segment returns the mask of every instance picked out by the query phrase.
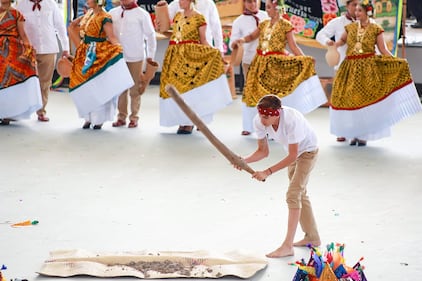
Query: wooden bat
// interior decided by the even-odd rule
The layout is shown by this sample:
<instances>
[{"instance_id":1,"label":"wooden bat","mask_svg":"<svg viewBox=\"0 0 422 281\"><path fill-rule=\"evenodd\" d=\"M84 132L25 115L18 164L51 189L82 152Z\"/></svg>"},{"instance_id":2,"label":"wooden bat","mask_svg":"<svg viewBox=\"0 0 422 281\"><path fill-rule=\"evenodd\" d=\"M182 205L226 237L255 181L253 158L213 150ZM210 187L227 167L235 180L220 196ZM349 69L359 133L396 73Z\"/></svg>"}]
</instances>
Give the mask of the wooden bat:
<instances>
[{"instance_id":1,"label":"wooden bat","mask_svg":"<svg viewBox=\"0 0 422 281\"><path fill-rule=\"evenodd\" d=\"M177 90L173 85L166 85L165 89L170 95L181 109L187 116L198 128L205 136L224 157L229 160L230 163L241 168L251 174L254 174L255 172L245 161L235 154L214 135L198 116L184 101Z\"/></svg>"}]
</instances>

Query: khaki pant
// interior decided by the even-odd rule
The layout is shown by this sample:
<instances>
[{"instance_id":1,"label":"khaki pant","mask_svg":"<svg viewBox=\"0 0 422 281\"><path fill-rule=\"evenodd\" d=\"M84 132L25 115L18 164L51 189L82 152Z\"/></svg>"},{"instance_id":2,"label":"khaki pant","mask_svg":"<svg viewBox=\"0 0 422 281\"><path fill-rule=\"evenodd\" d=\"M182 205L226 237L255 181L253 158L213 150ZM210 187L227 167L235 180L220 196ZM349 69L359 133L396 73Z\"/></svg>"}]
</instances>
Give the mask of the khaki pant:
<instances>
[{"instance_id":1,"label":"khaki pant","mask_svg":"<svg viewBox=\"0 0 422 281\"><path fill-rule=\"evenodd\" d=\"M310 174L317 160L318 150L311 152L305 152L300 155L295 162L288 166L288 175L290 182L288 190L286 194L286 201L289 209L301 209L300 217L299 221L302 229L305 234L305 239L309 241L319 241L320 239L313 213L311 203L307 194L307 185Z\"/></svg>"},{"instance_id":2,"label":"khaki pant","mask_svg":"<svg viewBox=\"0 0 422 281\"><path fill-rule=\"evenodd\" d=\"M140 76L143 66L143 60L138 62L126 62L130 73L134 81L134 86L124 92L119 96L118 103L118 120L122 120L125 121L128 115L128 95L130 95L130 107L131 113L129 117L129 121L137 121L139 118L138 114L140 109L141 101L141 94L139 90L140 80Z\"/></svg>"},{"instance_id":3,"label":"khaki pant","mask_svg":"<svg viewBox=\"0 0 422 281\"><path fill-rule=\"evenodd\" d=\"M55 67L56 54L37 54L36 56L38 73L40 84L42 99L42 104L43 104L42 108L37 111L37 115L46 115L46 106L48 102L48 96L49 94Z\"/></svg>"},{"instance_id":4,"label":"khaki pant","mask_svg":"<svg viewBox=\"0 0 422 281\"><path fill-rule=\"evenodd\" d=\"M246 85L247 77L248 70L250 66L250 64L242 63L242 68L244 79L244 85Z\"/></svg>"}]
</instances>

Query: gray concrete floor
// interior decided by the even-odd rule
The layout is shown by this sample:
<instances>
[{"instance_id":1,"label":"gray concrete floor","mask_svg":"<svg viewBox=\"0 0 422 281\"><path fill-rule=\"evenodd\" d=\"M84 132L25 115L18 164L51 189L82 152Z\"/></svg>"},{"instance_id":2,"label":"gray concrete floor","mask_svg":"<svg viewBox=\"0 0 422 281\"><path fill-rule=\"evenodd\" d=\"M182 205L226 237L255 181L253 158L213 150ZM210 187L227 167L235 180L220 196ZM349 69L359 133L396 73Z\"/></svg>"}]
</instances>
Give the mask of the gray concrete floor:
<instances>
[{"instance_id":1,"label":"gray concrete floor","mask_svg":"<svg viewBox=\"0 0 422 281\"><path fill-rule=\"evenodd\" d=\"M174 135L176 128L163 128L158 126L158 87L153 85L143 97L140 127L136 129L112 128L109 122L101 131L81 130L82 123L70 98L66 93L58 92L51 93L48 107L49 123L39 123L33 119L0 128L0 263L9 266L4 275L8 278L26 278L30 280L61 280L36 275L51 250L79 248L94 251L135 251L139 250L180 251L208 250L225 252L236 251L261 257L278 247L285 235L287 210L284 198L288 182L285 170L273 175L264 183L252 180L249 174L235 170L198 131L189 136ZM345 252L346 262L351 265L363 256L367 280L414 280L422 275L422 263L420 257L422 246L420 205L422 198L422 113L395 125L392 138L369 143L368 147L352 147L343 143L337 143L329 131L328 108L320 108L307 116L317 132L320 142L320 158L308 184L323 243L338 242L346 244ZM210 129L234 152L244 155L255 150L255 137L240 137L241 125L240 98L216 115ZM292 280L296 267L287 264L303 258L308 259L309 250L297 248L294 257L268 260L269 266L250 280ZM274 143L270 143L272 154L267 160L251 165L256 169L264 169L284 156L284 151ZM9 224L24 220L39 220L39 225L25 228L12 228ZM75 280L93 280L87 276L71 278ZM298 228L297 239L303 236Z\"/></svg>"}]
</instances>

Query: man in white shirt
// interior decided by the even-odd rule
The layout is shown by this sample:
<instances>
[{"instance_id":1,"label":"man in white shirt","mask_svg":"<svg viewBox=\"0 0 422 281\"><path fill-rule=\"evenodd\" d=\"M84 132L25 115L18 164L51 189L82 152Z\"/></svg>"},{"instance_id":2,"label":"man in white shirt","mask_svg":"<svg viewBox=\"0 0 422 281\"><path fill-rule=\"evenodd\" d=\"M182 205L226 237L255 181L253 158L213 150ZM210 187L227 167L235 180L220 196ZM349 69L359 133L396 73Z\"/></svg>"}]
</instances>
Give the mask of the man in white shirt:
<instances>
[{"instance_id":1,"label":"man in white shirt","mask_svg":"<svg viewBox=\"0 0 422 281\"><path fill-rule=\"evenodd\" d=\"M209 44L214 46L222 52L220 53L224 53L223 41L222 28L217 8L213 0L196 0L195 8L202 14L203 14L205 18L207 23L206 34L206 38ZM176 14L180 9L179 0L174 0L168 5L170 18L172 20Z\"/></svg>"},{"instance_id":2,"label":"man in white shirt","mask_svg":"<svg viewBox=\"0 0 422 281\"><path fill-rule=\"evenodd\" d=\"M269 153L268 139L273 139L275 142L280 143L288 154L278 162L264 170L255 172L252 177L263 182L266 178L284 168L288 168L289 186L286 195L286 200L288 207L288 224L286 236L280 247L265 256L272 258L277 258L294 255L294 246L301 247L309 245L320 246L321 243L313 213L311 203L307 194L307 184L312 170L316 162L318 153L318 144L316 134L301 112L291 108L281 105L281 99L274 95L265 95L259 102L257 106L259 112L254 119L255 130L258 138L258 149L243 160L247 163L250 163L258 161L268 157ZM294 243L294 238L299 221L305 236L303 239Z\"/></svg>"},{"instance_id":3,"label":"man in white shirt","mask_svg":"<svg viewBox=\"0 0 422 281\"><path fill-rule=\"evenodd\" d=\"M356 8L359 3L359 0L345 0L347 12L343 15L333 19L328 22L316 35L316 39L321 45L326 46L330 46L334 45L334 41L332 39L336 41L340 40L341 37L345 31L345 26L353 22L356 18L355 13ZM340 59L338 64L333 69L337 70L339 66L344 59L346 55L346 50L347 46L346 44L336 49L340 52Z\"/></svg>"},{"instance_id":4,"label":"man in white shirt","mask_svg":"<svg viewBox=\"0 0 422 281\"><path fill-rule=\"evenodd\" d=\"M255 31L262 20L269 18L266 12L258 9L257 0L244 0L244 10L243 14L236 18L233 23L231 33L230 42L234 42L239 39L245 37ZM246 82L247 75L250 64L256 53L256 49L259 41L258 38L247 43L243 43L243 48L242 67L245 84ZM255 108L251 109L247 107L243 102L242 104L242 115L243 130L240 135L250 135L253 130L252 120L256 112ZM229 47L233 49L233 44ZM249 112L253 111L253 113Z\"/></svg>"},{"instance_id":5,"label":"man in white shirt","mask_svg":"<svg viewBox=\"0 0 422 281\"><path fill-rule=\"evenodd\" d=\"M55 67L56 56L60 49L57 40L58 37L63 51L62 56L69 56L69 43L62 13L54 0L20 0L17 5L17 9L25 16L25 31L36 51L37 68L39 77L41 90L43 107L37 111L38 121L45 122L50 120L46 115L46 107Z\"/></svg>"},{"instance_id":6,"label":"man in white shirt","mask_svg":"<svg viewBox=\"0 0 422 281\"><path fill-rule=\"evenodd\" d=\"M244 5L245 9L242 15L238 17L233 21L231 33L230 42L233 42L248 35L257 29L260 22L268 18L268 14L264 11L258 10L257 5L257 0L244 0ZM243 44L243 51L242 64L243 72L245 80L249 66L252 60L256 53L256 49L258 44L258 38L254 40ZM232 44L229 48L233 49Z\"/></svg>"},{"instance_id":7,"label":"man in white shirt","mask_svg":"<svg viewBox=\"0 0 422 281\"><path fill-rule=\"evenodd\" d=\"M138 6L135 0L121 0L121 6L116 7L109 11L112 17L114 32L119 40L123 48L123 54L132 77L135 82L134 86L120 95L118 102L118 112L117 121L113 123L113 127L118 127L125 126L128 115L128 93L130 96L130 105L131 113L129 117L129 128L134 128L138 126L139 113L141 101L140 78L143 68L143 62L147 57L147 60L153 60L155 56L157 45L156 36L151 18L148 12Z\"/></svg>"}]
</instances>

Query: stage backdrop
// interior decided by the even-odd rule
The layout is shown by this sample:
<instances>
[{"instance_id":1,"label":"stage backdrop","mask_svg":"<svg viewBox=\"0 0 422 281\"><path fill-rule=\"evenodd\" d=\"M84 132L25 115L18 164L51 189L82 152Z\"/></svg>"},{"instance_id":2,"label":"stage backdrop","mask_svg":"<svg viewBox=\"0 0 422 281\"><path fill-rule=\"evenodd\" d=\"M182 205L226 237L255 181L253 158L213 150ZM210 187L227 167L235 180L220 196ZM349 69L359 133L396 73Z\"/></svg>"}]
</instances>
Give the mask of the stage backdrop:
<instances>
[{"instance_id":1,"label":"stage backdrop","mask_svg":"<svg viewBox=\"0 0 422 281\"><path fill-rule=\"evenodd\" d=\"M345 0L322 0L318 1L312 0L285 0L286 10L295 29L294 31L298 42L307 46L322 47L315 39L316 33L332 19L346 12ZM402 14L402 0L373 0L373 4L376 12L375 21L384 28L385 32L384 36L388 47L395 55L397 50L397 41L399 37Z\"/></svg>"}]
</instances>

